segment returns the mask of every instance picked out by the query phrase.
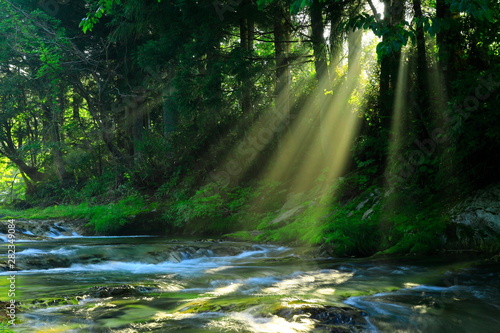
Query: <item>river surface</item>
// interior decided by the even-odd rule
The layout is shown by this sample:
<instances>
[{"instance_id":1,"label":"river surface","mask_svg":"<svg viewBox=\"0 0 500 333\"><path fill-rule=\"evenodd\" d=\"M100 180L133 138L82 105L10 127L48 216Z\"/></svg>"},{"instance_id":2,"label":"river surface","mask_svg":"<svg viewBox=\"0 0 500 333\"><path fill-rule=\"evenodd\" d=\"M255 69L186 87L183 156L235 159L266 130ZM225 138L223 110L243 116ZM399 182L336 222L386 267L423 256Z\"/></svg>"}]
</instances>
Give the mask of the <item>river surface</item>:
<instances>
[{"instance_id":1,"label":"river surface","mask_svg":"<svg viewBox=\"0 0 500 333\"><path fill-rule=\"evenodd\" d=\"M272 245L165 238L141 236L131 237L84 237L57 225L41 239L35 239L26 228L18 231L27 237L16 242L16 299L21 305L17 314L20 322L12 328L14 332L262 332L270 333L312 332L500 332L500 265L477 258L440 256L421 258L375 259L314 258L307 249ZM6 262L7 244L0 241L1 261ZM2 270L0 278L5 281L12 272ZM6 300L6 292L2 291L1 300Z\"/></svg>"}]
</instances>

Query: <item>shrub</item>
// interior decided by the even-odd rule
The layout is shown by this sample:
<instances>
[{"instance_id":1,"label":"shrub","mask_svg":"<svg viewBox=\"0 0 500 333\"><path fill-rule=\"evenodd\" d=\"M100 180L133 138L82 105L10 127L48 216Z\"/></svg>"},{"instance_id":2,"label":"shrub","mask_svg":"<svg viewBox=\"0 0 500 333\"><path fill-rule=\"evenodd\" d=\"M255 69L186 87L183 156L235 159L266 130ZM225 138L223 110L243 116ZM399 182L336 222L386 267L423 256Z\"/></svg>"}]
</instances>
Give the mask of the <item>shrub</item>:
<instances>
[{"instance_id":1,"label":"shrub","mask_svg":"<svg viewBox=\"0 0 500 333\"><path fill-rule=\"evenodd\" d=\"M366 256L375 253L378 249L381 237L379 223L378 223L380 214L377 210L365 220L362 219L361 211L355 212L355 203L343 207L335 206L332 213L327 219L327 225L325 228L325 242L331 248L332 252L338 255L349 256Z\"/></svg>"}]
</instances>

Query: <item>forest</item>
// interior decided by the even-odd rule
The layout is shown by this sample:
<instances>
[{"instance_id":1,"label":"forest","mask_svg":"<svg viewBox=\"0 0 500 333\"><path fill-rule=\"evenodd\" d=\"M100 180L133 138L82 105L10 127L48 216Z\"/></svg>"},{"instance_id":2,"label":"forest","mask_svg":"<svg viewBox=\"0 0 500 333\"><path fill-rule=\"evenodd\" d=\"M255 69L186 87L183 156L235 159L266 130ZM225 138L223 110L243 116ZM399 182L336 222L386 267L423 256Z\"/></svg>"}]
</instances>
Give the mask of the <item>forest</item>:
<instances>
[{"instance_id":1,"label":"forest","mask_svg":"<svg viewBox=\"0 0 500 333\"><path fill-rule=\"evenodd\" d=\"M454 234L449 210L470 193L500 181L500 36L499 31L500 7L497 0L202 0L0 0L0 198L3 217L84 219L95 233L198 235L264 242L318 245L329 254L364 256L380 253L430 253L443 247L441 236ZM458 242L456 246L495 252L500 248L498 240L492 244Z\"/></svg>"}]
</instances>

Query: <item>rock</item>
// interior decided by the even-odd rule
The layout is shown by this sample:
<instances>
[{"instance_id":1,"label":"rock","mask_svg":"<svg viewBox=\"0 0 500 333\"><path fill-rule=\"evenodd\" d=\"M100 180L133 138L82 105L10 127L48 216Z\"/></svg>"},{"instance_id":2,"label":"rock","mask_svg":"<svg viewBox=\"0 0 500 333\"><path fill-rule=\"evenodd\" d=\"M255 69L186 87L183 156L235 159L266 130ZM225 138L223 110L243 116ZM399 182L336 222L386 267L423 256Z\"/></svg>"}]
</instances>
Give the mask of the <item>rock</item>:
<instances>
[{"instance_id":1,"label":"rock","mask_svg":"<svg viewBox=\"0 0 500 333\"><path fill-rule=\"evenodd\" d=\"M205 257L209 257L210 255L210 254L209 250L203 248L198 248L194 254L195 259L196 258Z\"/></svg>"},{"instance_id":2,"label":"rock","mask_svg":"<svg viewBox=\"0 0 500 333\"><path fill-rule=\"evenodd\" d=\"M460 247L464 246L471 247L481 246L482 247L497 244L500 237L500 184L496 184L473 193L451 210L451 223L447 232L447 245L454 247Z\"/></svg>"},{"instance_id":3,"label":"rock","mask_svg":"<svg viewBox=\"0 0 500 333\"><path fill-rule=\"evenodd\" d=\"M172 262L177 263L181 262L183 260L182 255L178 252L170 252L168 257L168 261Z\"/></svg>"},{"instance_id":4,"label":"rock","mask_svg":"<svg viewBox=\"0 0 500 333\"><path fill-rule=\"evenodd\" d=\"M101 262L105 260L105 259L104 255L100 254L91 254L93 255L87 254L89 255L82 255L78 256L78 262L81 262L89 264L96 264Z\"/></svg>"},{"instance_id":5,"label":"rock","mask_svg":"<svg viewBox=\"0 0 500 333\"><path fill-rule=\"evenodd\" d=\"M53 254L46 254L42 255L36 255L19 257L16 262L16 269L20 270L45 269L70 267L72 263L67 257L60 256Z\"/></svg>"},{"instance_id":6,"label":"rock","mask_svg":"<svg viewBox=\"0 0 500 333\"><path fill-rule=\"evenodd\" d=\"M90 296L99 298L116 297L137 296L155 290L155 288L151 287L142 286L122 285L117 286L94 286L88 289L87 292Z\"/></svg>"},{"instance_id":7,"label":"rock","mask_svg":"<svg viewBox=\"0 0 500 333\"><path fill-rule=\"evenodd\" d=\"M294 217L303 211L306 207L304 206L297 206L295 207L290 209L283 212L271 221L270 224L277 224L288 220Z\"/></svg>"},{"instance_id":8,"label":"rock","mask_svg":"<svg viewBox=\"0 0 500 333\"><path fill-rule=\"evenodd\" d=\"M373 213L375 205L373 206L364 213L362 217L362 220L364 220L372 213Z\"/></svg>"},{"instance_id":9,"label":"rock","mask_svg":"<svg viewBox=\"0 0 500 333\"><path fill-rule=\"evenodd\" d=\"M198 246L173 246L165 250L148 252L143 260L149 263L157 263L167 261L178 263L186 259L219 257L230 256L235 256L240 254L245 251L255 250L255 248L248 246L234 246L218 243L205 243Z\"/></svg>"},{"instance_id":10,"label":"rock","mask_svg":"<svg viewBox=\"0 0 500 333\"><path fill-rule=\"evenodd\" d=\"M187 246L177 247L177 251L182 253L185 256L189 258L198 250L199 250L199 247Z\"/></svg>"},{"instance_id":11,"label":"rock","mask_svg":"<svg viewBox=\"0 0 500 333\"><path fill-rule=\"evenodd\" d=\"M240 254L245 251L249 251L254 250L254 249L255 248L242 246L243 247L225 246L217 246L219 247L214 247L210 248L212 255L213 256L217 257L226 256L235 256Z\"/></svg>"},{"instance_id":12,"label":"rock","mask_svg":"<svg viewBox=\"0 0 500 333\"><path fill-rule=\"evenodd\" d=\"M300 306L286 307L279 310L275 314L289 321L293 321L296 318L305 315L316 322L315 331L322 332L356 332L363 331L367 328L366 313L356 308L347 306L326 306L311 304L304 304Z\"/></svg>"},{"instance_id":13,"label":"rock","mask_svg":"<svg viewBox=\"0 0 500 333\"><path fill-rule=\"evenodd\" d=\"M79 300L75 297L63 297L61 298L47 298L35 299L30 302L28 306L29 307L37 307L35 308L46 307L63 305L72 304L77 304Z\"/></svg>"},{"instance_id":14,"label":"rock","mask_svg":"<svg viewBox=\"0 0 500 333\"><path fill-rule=\"evenodd\" d=\"M375 190L367 195L366 194L360 199L365 199L358 203L356 207L347 214L347 217L351 217L355 214L363 213L361 219L362 220L366 220L375 210L377 206L381 204L380 195L380 190Z\"/></svg>"},{"instance_id":15,"label":"rock","mask_svg":"<svg viewBox=\"0 0 500 333\"><path fill-rule=\"evenodd\" d=\"M371 199L369 198L361 202L356 206L355 210L357 210L357 211L363 208L366 203Z\"/></svg>"},{"instance_id":16,"label":"rock","mask_svg":"<svg viewBox=\"0 0 500 333\"><path fill-rule=\"evenodd\" d=\"M76 221L54 220L37 220L15 219L16 238L21 240L24 239L45 239L53 237L54 235L61 236L74 236L75 234L86 235L90 235L86 230L85 224L88 222L82 220ZM7 221L0 221L0 233L7 233Z\"/></svg>"}]
</instances>

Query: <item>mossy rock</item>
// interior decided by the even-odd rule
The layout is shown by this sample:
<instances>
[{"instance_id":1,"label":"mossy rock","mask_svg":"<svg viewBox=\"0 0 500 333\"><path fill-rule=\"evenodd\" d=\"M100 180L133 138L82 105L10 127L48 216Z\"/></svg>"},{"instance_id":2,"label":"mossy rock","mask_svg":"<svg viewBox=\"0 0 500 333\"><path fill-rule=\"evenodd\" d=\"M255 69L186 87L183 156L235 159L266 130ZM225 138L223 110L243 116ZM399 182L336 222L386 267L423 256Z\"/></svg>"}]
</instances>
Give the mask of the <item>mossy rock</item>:
<instances>
[{"instance_id":1,"label":"mossy rock","mask_svg":"<svg viewBox=\"0 0 500 333\"><path fill-rule=\"evenodd\" d=\"M67 296L63 297L50 297L38 298L21 302L19 304L19 312L29 311L30 309L43 308L66 305L75 305L79 303L84 297L78 296Z\"/></svg>"},{"instance_id":2,"label":"mossy rock","mask_svg":"<svg viewBox=\"0 0 500 333\"><path fill-rule=\"evenodd\" d=\"M94 286L88 289L87 294L93 297L103 298L112 297L121 297L136 296L156 290L156 288L149 286L143 286L121 285L116 286Z\"/></svg>"},{"instance_id":3,"label":"mossy rock","mask_svg":"<svg viewBox=\"0 0 500 333\"><path fill-rule=\"evenodd\" d=\"M285 306L275 312L274 314L287 320L287 321L291 321L298 316L305 316L315 322L315 332L360 332L366 330L368 324L365 318L368 314L363 311L353 307L345 306L325 306L317 304L295 304L292 306Z\"/></svg>"},{"instance_id":4,"label":"mossy rock","mask_svg":"<svg viewBox=\"0 0 500 333\"><path fill-rule=\"evenodd\" d=\"M195 300L183 305L178 311L182 313L192 313L215 312L222 312L226 313L231 312L240 312L252 307L263 304L268 303L262 298L257 297L245 298L241 298L241 296L236 298L212 299L201 299Z\"/></svg>"}]
</instances>

